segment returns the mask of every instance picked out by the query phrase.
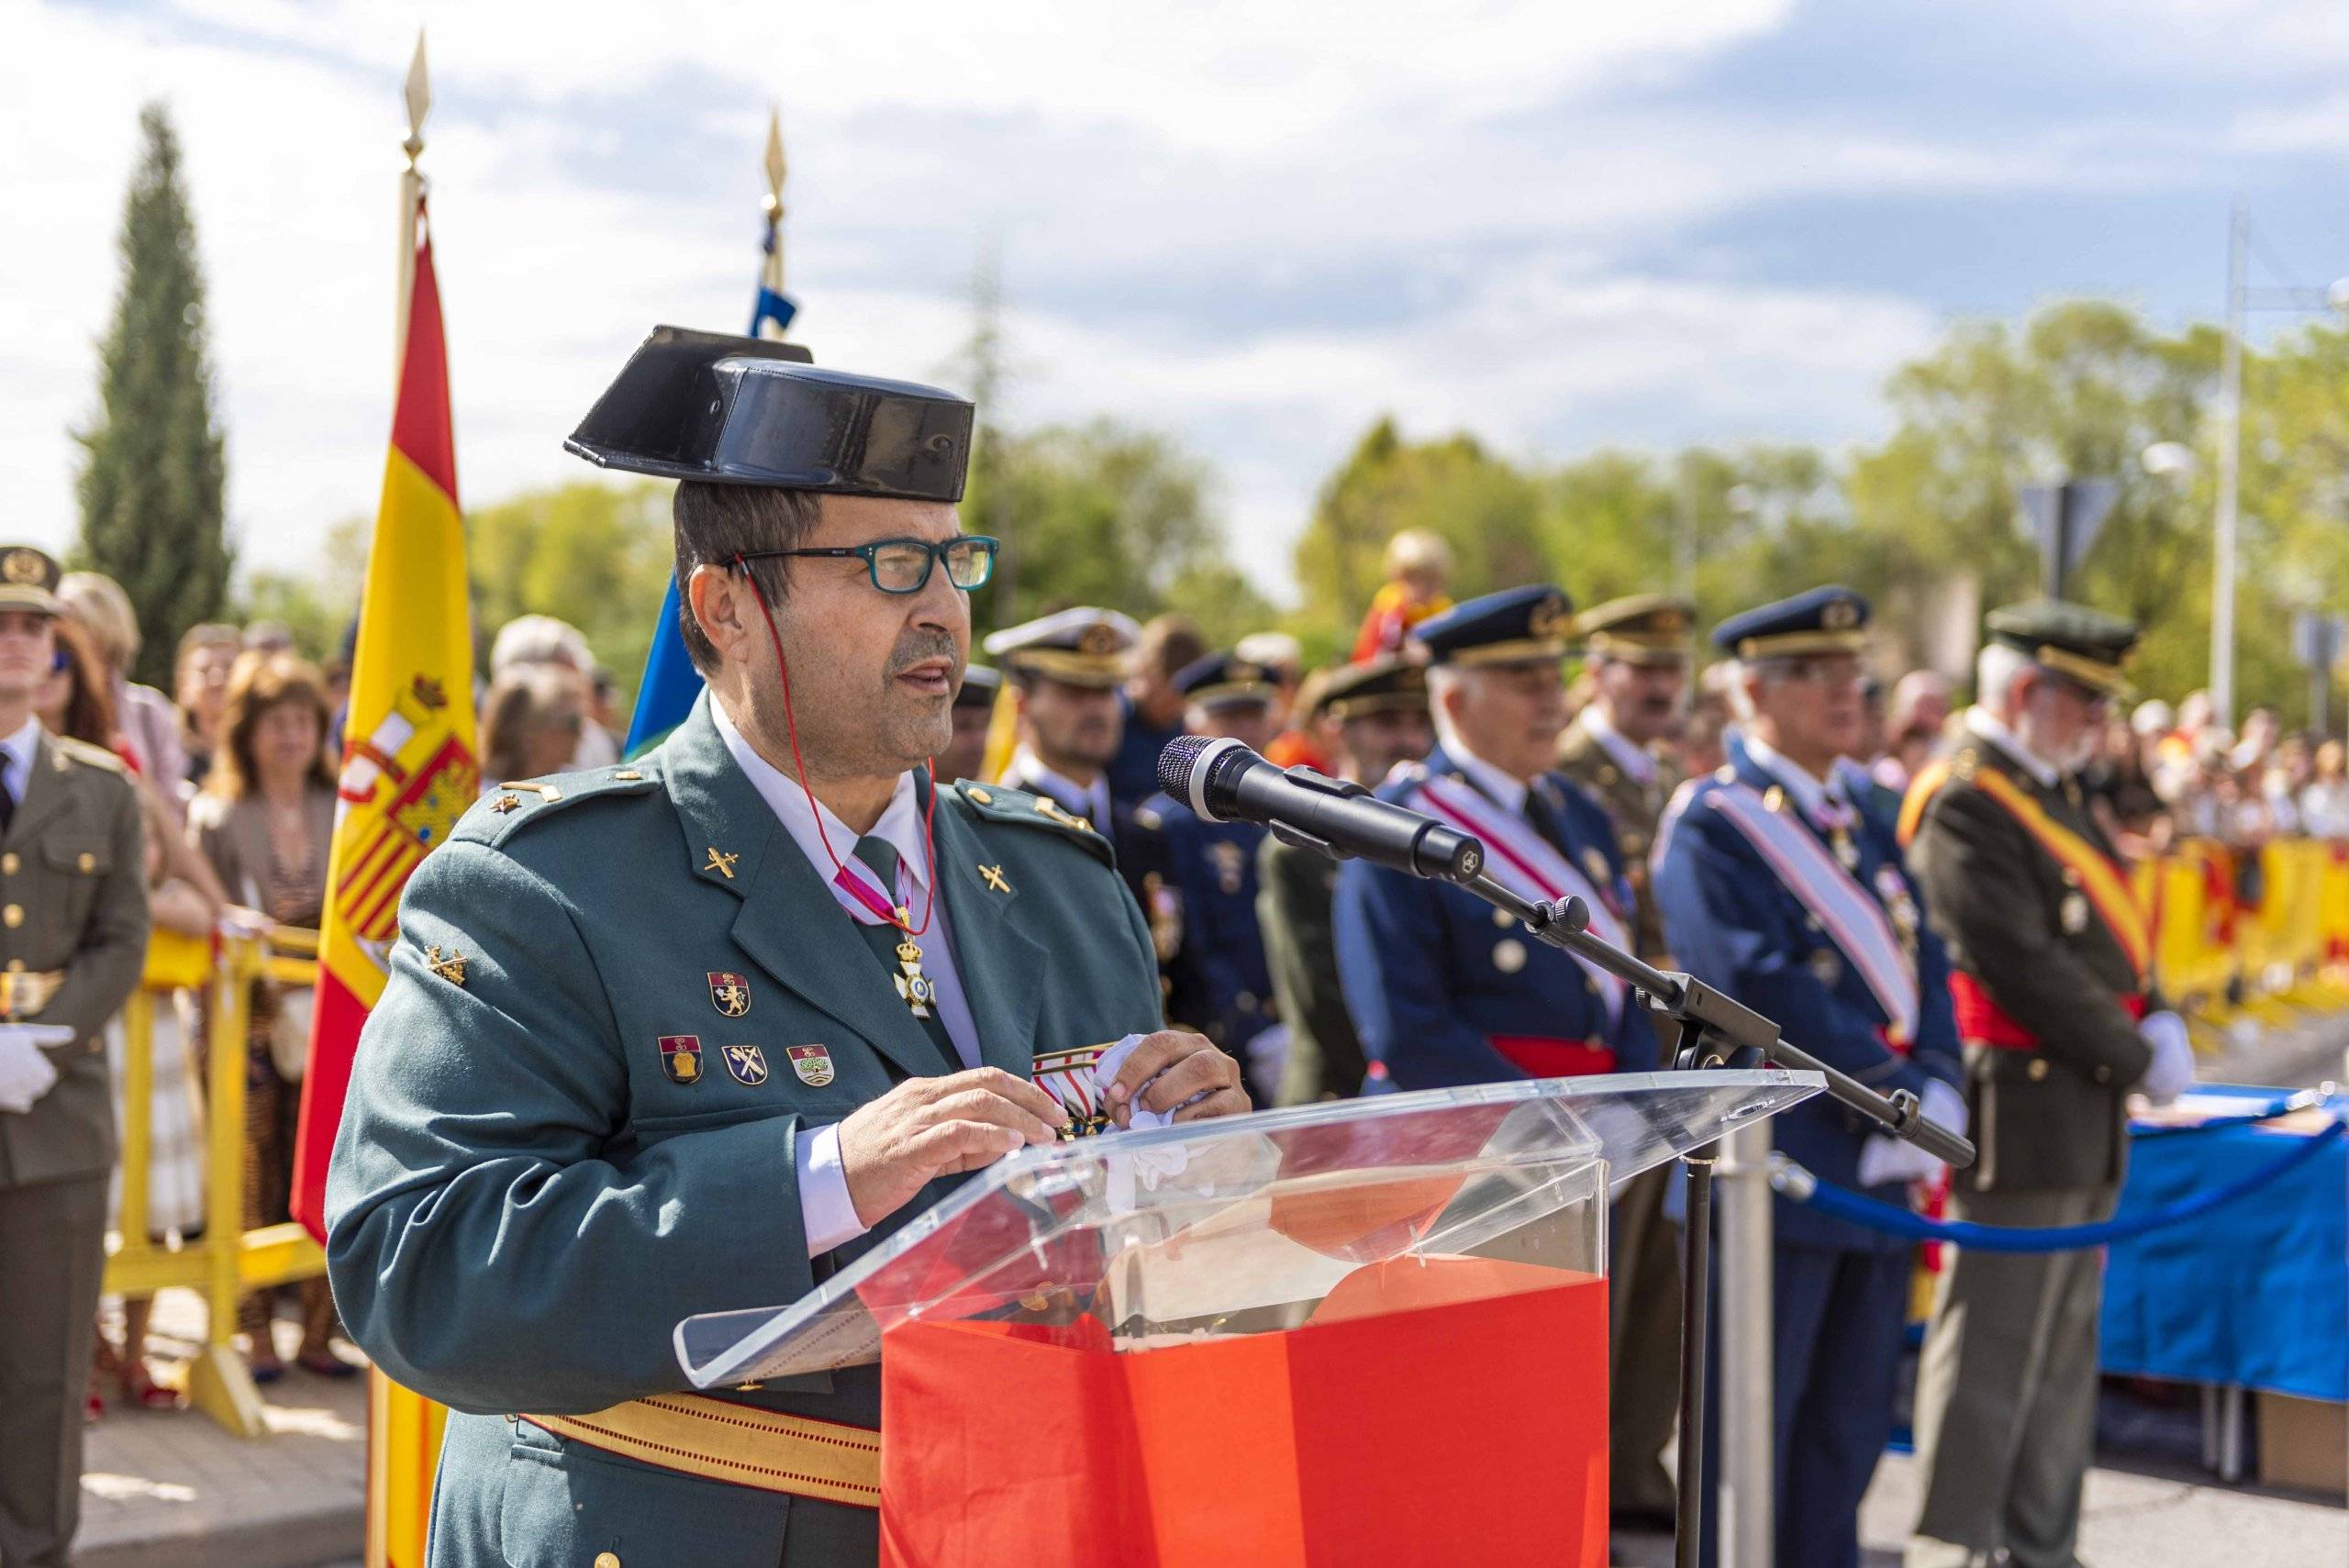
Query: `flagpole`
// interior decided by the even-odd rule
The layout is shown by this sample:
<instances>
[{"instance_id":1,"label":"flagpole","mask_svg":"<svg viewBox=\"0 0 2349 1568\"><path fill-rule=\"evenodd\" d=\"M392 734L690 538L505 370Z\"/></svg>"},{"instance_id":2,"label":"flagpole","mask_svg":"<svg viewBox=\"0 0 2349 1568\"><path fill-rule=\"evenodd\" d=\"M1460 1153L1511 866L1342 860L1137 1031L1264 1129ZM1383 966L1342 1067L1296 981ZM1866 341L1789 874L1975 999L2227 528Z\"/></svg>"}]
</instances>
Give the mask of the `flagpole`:
<instances>
[{"instance_id":1,"label":"flagpole","mask_svg":"<svg viewBox=\"0 0 2349 1568\"><path fill-rule=\"evenodd\" d=\"M785 296L785 261L781 229L785 212L783 190L788 170L781 134L779 106L771 106L769 131L763 163L768 188L762 204L765 226L761 287L751 328L753 335L779 340L785 338L788 318Z\"/></svg>"},{"instance_id":2,"label":"flagpole","mask_svg":"<svg viewBox=\"0 0 2349 1568\"><path fill-rule=\"evenodd\" d=\"M404 89L408 130L401 145L406 160L400 182L400 207L395 347L395 394L406 353L409 311L414 282L417 212L425 183L417 162L425 145L421 130L431 103L423 31L420 28Z\"/></svg>"}]
</instances>

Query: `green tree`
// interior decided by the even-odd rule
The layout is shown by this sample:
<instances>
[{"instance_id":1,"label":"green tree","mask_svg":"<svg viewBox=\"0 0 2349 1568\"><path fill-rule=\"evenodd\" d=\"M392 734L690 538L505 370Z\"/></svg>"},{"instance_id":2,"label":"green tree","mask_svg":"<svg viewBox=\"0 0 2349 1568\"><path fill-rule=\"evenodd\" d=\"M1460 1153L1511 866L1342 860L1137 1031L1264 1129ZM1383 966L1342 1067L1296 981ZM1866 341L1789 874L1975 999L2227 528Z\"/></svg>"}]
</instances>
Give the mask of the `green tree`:
<instances>
[{"instance_id":1,"label":"green tree","mask_svg":"<svg viewBox=\"0 0 2349 1568\"><path fill-rule=\"evenodd\" d=\"M629 690L642 669L674 559L669 517L670 485L650 482L620 486L584 480L552 488L529 491L468 515L467 547L476 626L485 644L505 623L523 614L545 614L568 621L583 631L597 659Z\"/></svg>"},{"instance_id":2,"label":"green tree","mask_svg":"<svg viewBox=\"0 0 2349 1568\"><path fill-rule=\"evenodd\" d=\"M1187 612L1227 621L1238 611L1261 615L1254 627L1269 623L1271 608L1241 581L1222 562L1222 531L1208 506L1208 475L1204 466L1162 436L1104 419L1079 427L1050 427L1025 433L995 432L985 446L989 461L975 465L962 507L966 528L1000 532L1006 558L996 582L974 600L974 614L982 632L1076 604L1097 604L1146 617L1182 599ZM1220 607L1210 602L1219 593L1229 602Z\"/></svg>"},{"instance_id":3,"label":"green tree","mask_svg":"<svg viewBox=\"0 0 2349 1568\"><path fill-rule=\"evenodd\" d=\"M219 617L233 561L223 529L224 438L214 416L206 346L205 292L176 136L162 106L156 102L140 112L143 150L126 197L119 242L124 282L101 350L98 411L77 438L85 453L78 485L82 526L75 561L121 582L137 611L143 639L133 677L168 688L178 638L191 625Z\"/></svg>"},{"instance_id":4,"label":"green tree","mask_svg":"<svg viewBox=\"0 0 2349 1568\"><path fill-rule=\"evenodd\" d=\"M1494 457L1473 437L1463 433L1427 442L1405 441L1389 417L1374 423L1336 473L1324 484L1296 553L1302 626L1327 636L1342 628L1345 642L1381 582L1381 559L1388 539L1404 529L1427 529L1444 539L1453 553L1453 595L1459 598L1539 578L1547 569L1539 523L1544 496L1535 478L1505 460Z\"/></svg>"}]
</instances>

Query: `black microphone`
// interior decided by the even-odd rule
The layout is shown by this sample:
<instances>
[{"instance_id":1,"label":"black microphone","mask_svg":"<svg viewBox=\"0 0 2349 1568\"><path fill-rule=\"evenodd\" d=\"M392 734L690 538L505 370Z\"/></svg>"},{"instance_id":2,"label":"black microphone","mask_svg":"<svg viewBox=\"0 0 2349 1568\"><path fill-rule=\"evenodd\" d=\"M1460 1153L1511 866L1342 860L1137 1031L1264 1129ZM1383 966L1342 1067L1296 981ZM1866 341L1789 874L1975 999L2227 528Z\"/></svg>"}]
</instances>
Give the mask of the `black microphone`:
<instances>
[{"instance_id":1,"label":"black microphone","mask_svg":"<svg viewBox=\"0 0 2349 1568\"><path fill-rule=\"evenodd\" d=\"M1486 859L1482 842L1424 815L1376 799L1362 786L1302 766L1282 771L1238 740L1184 734L1168 744L1159 758L1158 777L1163 791L1208 820L1264 823L1282 840L1341 859L1357 858L1417 877L1466 884L1481 873Z\"/></svg>"}]
</instances>

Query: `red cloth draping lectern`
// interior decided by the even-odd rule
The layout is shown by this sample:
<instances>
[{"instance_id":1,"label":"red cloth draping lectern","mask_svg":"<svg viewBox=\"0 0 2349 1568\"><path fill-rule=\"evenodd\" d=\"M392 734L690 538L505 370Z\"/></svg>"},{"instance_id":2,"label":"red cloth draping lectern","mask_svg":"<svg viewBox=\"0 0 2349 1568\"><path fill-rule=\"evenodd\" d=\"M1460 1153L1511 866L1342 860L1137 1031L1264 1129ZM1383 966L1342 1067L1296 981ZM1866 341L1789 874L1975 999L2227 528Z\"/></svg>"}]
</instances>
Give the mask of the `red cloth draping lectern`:
<instances>
[{"instance_id":1,"label":"red cloth draping lectern","mask_svg":"<svg viewBox=\"0 0 2349 1568\"><path fill-rule=\"evenodd\" d=\"M1082 1140L1002 1160L807 1298L787 1307L697 1317L677 1326L680 1362L700 1388L882 1362L883 1561L894 1568L995 1568L1016 1562L1080 1568L1203 1568L1207 1565L1605 1563L1607 1533L1606 1198L1611 1184L1818 1092L1817 1075L1768 1069L1547 1080L1374 1097Z\"/></svg>"}]
</instances>

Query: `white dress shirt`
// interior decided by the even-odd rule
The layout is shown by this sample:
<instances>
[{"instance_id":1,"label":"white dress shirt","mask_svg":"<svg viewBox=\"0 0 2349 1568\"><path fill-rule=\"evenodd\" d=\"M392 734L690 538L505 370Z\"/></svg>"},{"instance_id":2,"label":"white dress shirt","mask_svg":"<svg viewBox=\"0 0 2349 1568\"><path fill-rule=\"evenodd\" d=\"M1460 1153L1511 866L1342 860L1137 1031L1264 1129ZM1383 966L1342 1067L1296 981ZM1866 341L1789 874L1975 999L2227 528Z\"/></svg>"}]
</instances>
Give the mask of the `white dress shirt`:
<instances>
[{"instance_id":1,"label":"white dress shirt","mask_svg":"<svg viewBox=\"0 0 2349 1568\"><path fill-rule=\"evenodd\" d=\"M1657 762L1653 754L1624 737L1613 725L1601 706L1595 703L1583 709L1582 719L1584 726L1627 776L1642 785L1652 785L1657 778Z\"/></svg>"},{"instance_id":2,"label":"white dress shirt","mask_svg":"<svg viewBox=\"0 0 2349 1568\"><path fill-rule=\"evenodd\" d=\"M1531 785L1472 752L1449 723L1438 722L1438 739L1446 756L1457 763L1471 784L1513 816L1523 817Z\"/></svg>"},{"instance_id":3,"label":"white dress shirt","mask_svg":"<svg viewBox=\"0 0 2349 1568\"><path fill-rule=\"evenodd\" d=\"M1994 744L2025 768L2043 788L2054 789L2060 781L2062 771L2032 752L2009 728L1993 713L1978 706L1966 709L1964 721L1969 732Z\"/></svg>"},{"instance_id":4,"label":"white dress shirt","mask_svg":"<svg viewBox=\"0 0 2349 1568\"><path fill-rule=\"evenodd\" d=\"M889 803L872 832L894 847L912 882L913 909L930 908L930 923L921 938L909 938L922 951L922 970L936 986L935 1007L964 1068L981 1064L977 1032L960 977L943 903L930 905L932 871L914 773L901 774ZM834 855L845 863L861 836L754 751L720 704L712 699L712 718L730 755L775 814L821 881L830 887L836 875ZM864 1233L849 1194L840 1154L837 1123L814 1129L796 1140L798 1187L809 1256L818 1255ZM860 905L841 904L841 916L868 925L882 922ZM887 977L876 969L873 984L885 985Z\"/></svg>"},{"instance_id":5,"label":"white dress shirt","mask_svg":"<svg viewBox=\"0 0 2349 1568\"><path fill-rule=\"evenodd\" d=\"M1086 819L1098 832L1107 835L1111 829L1111 797L1105 775L1097 777L1092 786L1083 785L1042 762L1032 750L1023 744L1015 751L1007 778L1014 786L1047 795L1065 809Z\"/></svg>"},{"instance_id":6,"label":"white dress shirt","mask_svg":"<svg viewBox=\"0 0 2349 1568\"><path fill-rule=\"evenodd\" d=\"M36 759L40 726L38 717L29 717L17 732L0 740L0 788L6 789L13 806L22 804Z\"/></svg>"},{"instance_id":7,"label":"white dress shirt","mask_svg":"<svg viewBox=\"0 0 2349 1568\"><path fill-rule=\"evenodd\" d=\"M1824 825L1829 815L1841 817L1849 805L1840 775L1822 781L1749 732L1742 739L1747 754L1785 790L1807 820Z\"/></svg>"}]
</instances>

